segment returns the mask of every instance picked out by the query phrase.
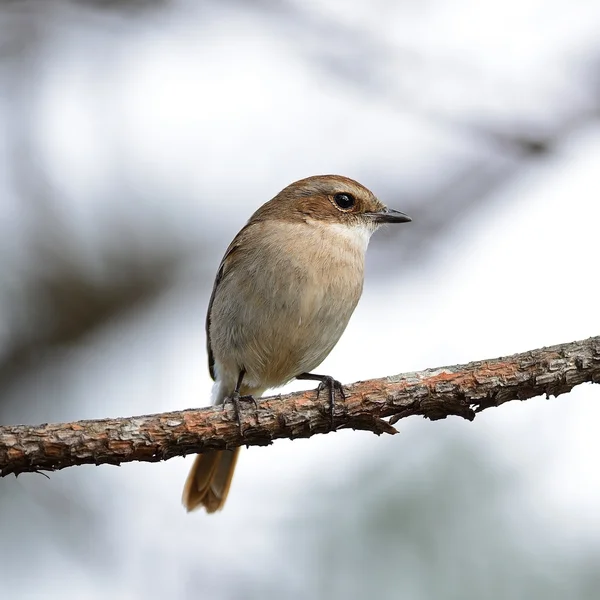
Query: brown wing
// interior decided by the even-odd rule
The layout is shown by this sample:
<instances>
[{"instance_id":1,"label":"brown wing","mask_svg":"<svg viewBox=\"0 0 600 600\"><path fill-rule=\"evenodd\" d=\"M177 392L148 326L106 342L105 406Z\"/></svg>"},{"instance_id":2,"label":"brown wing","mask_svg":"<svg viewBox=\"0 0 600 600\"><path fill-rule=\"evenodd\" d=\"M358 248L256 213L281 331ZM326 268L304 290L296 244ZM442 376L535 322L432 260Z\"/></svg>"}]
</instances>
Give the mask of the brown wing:
<instances>
[{"instance_id":1,"label":"brown wing","mask_svg":"<svg viewBox=\"0 0 600 600\"><path fill-rule=\"evenodd\" d=\"M236 236L227 249L218 269L208 306L206 320L206 335L208 356L209 370L212 379L215 380L214 363L214 357L211 346L210 337L210 319L212 307L217 289L220 282L221 282L226 271L228 261L235 252L241 246L243 235L250 224L246 224Z\"/></svg>"}]
</instances>

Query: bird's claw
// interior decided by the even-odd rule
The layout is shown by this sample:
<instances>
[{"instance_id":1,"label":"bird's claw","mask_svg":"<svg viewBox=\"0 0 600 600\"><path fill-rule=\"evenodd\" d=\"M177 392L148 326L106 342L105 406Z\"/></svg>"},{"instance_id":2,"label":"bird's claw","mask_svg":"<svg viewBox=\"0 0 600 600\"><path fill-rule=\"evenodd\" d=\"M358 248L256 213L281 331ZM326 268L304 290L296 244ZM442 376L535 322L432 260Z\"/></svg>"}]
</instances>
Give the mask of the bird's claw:
<instances>
[{"instance_id":1,"label":"bird's claw","mask_svg":"<svg viewBox=\"0 0 600 600\"><path fill-rule=\"evenodd\" d=\"M234 411L240 435L243 436L243 431L242 427L241 414L242 411L241 406L241 402L250 402L254 404L256 410L258 410L258 405L256 399L251 395L240 395L239 392L235 392L226 399L232 402L234 407Z\"/></svg>"},{"instance_id":2,"label":"bird's claw","mask_svg":"<svg viewBox=\"0 0 600 600\"><path fill-rule=\"evenodd\" d=\"M319 398L321 392L327 389L329 396L329 407L331 428L333 428L334 422L335 394L338 390L343 401L347 400L343 389L343 385L332 377L328 376L319 383L317 390L317 398Z\"/></svg>"}]
</instances>

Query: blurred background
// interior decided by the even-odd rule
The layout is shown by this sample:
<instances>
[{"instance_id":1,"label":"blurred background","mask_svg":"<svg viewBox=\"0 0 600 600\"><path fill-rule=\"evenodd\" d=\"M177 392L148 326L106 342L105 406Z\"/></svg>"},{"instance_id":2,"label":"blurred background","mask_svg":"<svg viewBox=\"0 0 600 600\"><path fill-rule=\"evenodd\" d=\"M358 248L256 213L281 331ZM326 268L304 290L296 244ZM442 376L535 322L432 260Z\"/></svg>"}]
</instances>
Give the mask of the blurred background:
<instances>
[{"instance_id":1,"label":"blurred background","mask_svg":"<svg viewBox=\"0 0 600 600\"><path fill-rule=\"evenodd\" d=\"M217 265L231 238L256 208L290 182L312 174L339 173L359 180L390 206L412 215L413 223L379 232L371 241L365 292L349 328L321 370L345 382L508 354L598 334L598 248L600 165L600 3L583 0L440 1L334 0L329 2L156 0L3 0L0 11L0 424L34 423L150 413L205 405L210 393L204 330L205 312ZM225 511L213 516L184 513L179 497L192 457L155 464L71 468L45 477L34 474L0 479L0 597L10 599L72 599L401 598L405 600L597 599L600 595L599 389L586 385L556 400L535 399L484 412L472 423L455 418L433 423L415 417L399 422L400 435L378 438L366 432L343 432L243 451Z\"/></svg>"}]
</instances>

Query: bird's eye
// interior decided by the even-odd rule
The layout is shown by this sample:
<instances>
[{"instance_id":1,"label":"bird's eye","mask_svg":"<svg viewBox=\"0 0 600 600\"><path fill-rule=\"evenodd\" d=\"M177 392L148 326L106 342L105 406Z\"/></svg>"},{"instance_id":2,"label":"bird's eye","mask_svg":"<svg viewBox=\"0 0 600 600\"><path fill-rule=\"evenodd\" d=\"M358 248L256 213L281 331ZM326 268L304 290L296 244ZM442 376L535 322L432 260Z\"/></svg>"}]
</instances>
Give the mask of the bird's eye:
<instances>
[{"instance_id":1,"label":"bird's eye","mask_svg":"<svg viewBox=\"0 0 600 600\"><path fill-rule=\"evenodd\" d=\"M356 201L353 195L346 193L336 193L333 198L335 203L340 209L344 210L348 210L354 207Z\"/></svg>"}]
</instances>

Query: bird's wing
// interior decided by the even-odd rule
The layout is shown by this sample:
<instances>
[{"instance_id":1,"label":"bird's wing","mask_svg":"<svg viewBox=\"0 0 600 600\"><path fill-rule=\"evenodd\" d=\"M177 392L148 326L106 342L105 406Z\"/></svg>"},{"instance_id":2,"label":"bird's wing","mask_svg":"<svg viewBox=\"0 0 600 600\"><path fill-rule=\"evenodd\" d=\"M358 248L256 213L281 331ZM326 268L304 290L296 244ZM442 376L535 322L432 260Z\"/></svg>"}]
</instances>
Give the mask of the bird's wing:
<instances>
[{"instance_id":1,"label":"bird's wing","mask_svg":"<svg viewBox=\"0 0 600 600\"><path fill-rule=\"evenodd\" d=\"M231 267L233 261L233 257L242 245L248 228L252 225L249 223L240 230L227 249L218 269L208 306L206 320L206 335L208 356L209 370L212 379L215 380L214 363L214 355L211 347L210 332L210 323L212 307L217 289L224 276Z\"/></svg>"}]
</instances>

